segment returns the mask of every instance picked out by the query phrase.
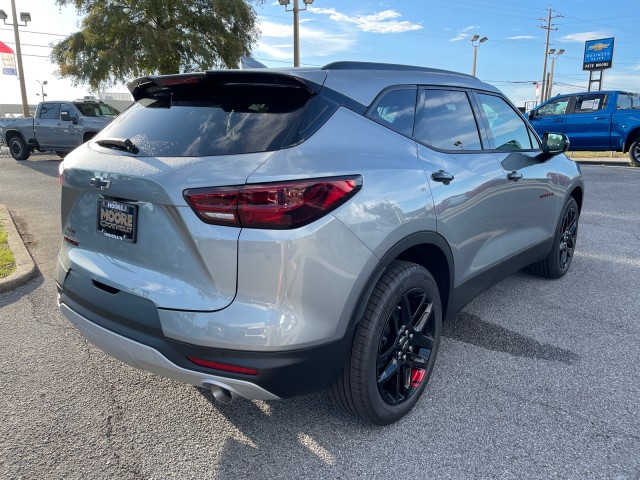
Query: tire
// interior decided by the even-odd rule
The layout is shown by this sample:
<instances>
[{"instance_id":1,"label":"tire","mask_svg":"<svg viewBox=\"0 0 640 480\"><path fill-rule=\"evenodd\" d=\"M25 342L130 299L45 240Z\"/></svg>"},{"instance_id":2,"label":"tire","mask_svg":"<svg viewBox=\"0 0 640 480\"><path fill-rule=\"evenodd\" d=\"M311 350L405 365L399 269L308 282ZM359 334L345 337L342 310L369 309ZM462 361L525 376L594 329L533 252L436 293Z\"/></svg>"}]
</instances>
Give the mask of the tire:
<instances>
[{"instance_id":1,"label":"tire","mask_svg":"<svg viewBox=\"0 0 640 480\"><path fill-rule=\"evenodd\" d=\"M26 160L30 157L30 152L26 144L20 134L12 137L9 141L9 147L12 157L16 160L21 161Z\"/></svg>"},{"instance_id":2,"label":"tire","mask_svg":"<svg viewBox=\"0 0 640 480\"><path fill-rule=\"evenodd\" d=\"M67 151L56 151L55 153L61 158L63 159L67 156L69 152Z\"/></svg>"},{"instance_id":3,"label":"tire","mask_svg":"<svg viewBox=\"0 0 640 480\"><path fill-rule=\"evenodd\" d=\"M629 154L631 161L636 167L640 167L640 137L638 137L632 144L629 150Z\"/></svg>"},{"instance_id":4,"label":"tire","mask_svg":"<svg viewBox=\"0 0 640 480\"><path fill-rule=\"evenodd\" d=\"M528 269L534 274L554 279L560 278L566 274L571 264L575 251L578 229L579 215L579 211L577 203L574 198L570 197L566 203L559 221L552 250L547 257L531 265Z\"/></svg>"},{"instance_id":5,"label":"tire","mask_svg":"<svg viewBox=\"0 0 640 480\"><path fill-rule=\"evenodd\" d=\"M340 376L331 389L330 393L336 405L345 411L366 421L379 425L387 425L397 421L410 411L423 393L434 366L439 345L442 326L442 313L441 300L436 282L428 270L418 264L401 261L394 261L376 285L368 300L364 315L357 327L350 355Z\"/></svg>"}]
</instances>

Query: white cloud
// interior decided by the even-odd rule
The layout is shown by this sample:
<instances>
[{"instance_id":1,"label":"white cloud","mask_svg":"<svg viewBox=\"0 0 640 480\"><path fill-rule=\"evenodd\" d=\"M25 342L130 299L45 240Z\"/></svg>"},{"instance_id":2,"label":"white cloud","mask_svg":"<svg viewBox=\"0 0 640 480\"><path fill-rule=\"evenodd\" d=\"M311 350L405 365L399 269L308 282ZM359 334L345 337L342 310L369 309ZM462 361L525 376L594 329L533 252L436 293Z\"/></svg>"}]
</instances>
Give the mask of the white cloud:
<instances>
[{"instance_id":1,"label":"white cloud","mask_svg":"<svg viewBox=\"0 0 640 480\"><path fill-rule=\"evenodd\" d=\"M307 23L300 26L301 53L306 56L310 55L323 57L353 50L357 42L355 36L346 34L336 34L321 29ZM261 37L255 50L258 55L262 54L277 60L291 60L293 55L293 45L287 42L293 38L293 28L291 24L279 24L260 18Z\"/></svg>"},{"instance_id":2,"label":"white cloud","mask_svg":"<svg viewBox=\"0 0 640 480\"><path fill-rule=\"evenodd\" d=\"M470 32L479 28L480 27L472 25L462 28L463 29L458 29L456 35L449 40L451 42L455 42L468 39L470 38L469 33ZM452 30L450 29L445 29L448 30Z\"/></svg>"},{"instance_id":3,"label":"white cloud","mask_svg":"<svg viewBox=\"0 0 640 480\"><path fill-rule=\"evenodd\" d=\"M559 41L563 42L578 43L583 43L589 40L594 40L611 37L609 33L602 31L590 31L588 32L584 32L567 35L560 38Z\"/></svg>"},{"instance_id":4,"label":"white cloud","mask_svg":"<svg viewBox=\"0 0 640 480\"><path fill-rule=\"evenodd\" d=\"M347 23L353 25L366 32L373 33L399 33L418 30L423 28L421 24L405 21L395 20L403 16L395 10L386 10L370 15L360 15L352 16L341 13L333 8L325 8L309 7L308 10L315 14L324 15L328 15L331 20L342 23Z\"/></svg>"},{"instance_id":5,"label":"white cloud","mask_svg":"<svg viewBox=\"0 0 640 480\"><path fill-rule=\"evenodd\" d=\"M537 37L529 35L522 35L518 36L506 37L505 40L529 40L537 38Z\"/></svg>"}]
</instances>

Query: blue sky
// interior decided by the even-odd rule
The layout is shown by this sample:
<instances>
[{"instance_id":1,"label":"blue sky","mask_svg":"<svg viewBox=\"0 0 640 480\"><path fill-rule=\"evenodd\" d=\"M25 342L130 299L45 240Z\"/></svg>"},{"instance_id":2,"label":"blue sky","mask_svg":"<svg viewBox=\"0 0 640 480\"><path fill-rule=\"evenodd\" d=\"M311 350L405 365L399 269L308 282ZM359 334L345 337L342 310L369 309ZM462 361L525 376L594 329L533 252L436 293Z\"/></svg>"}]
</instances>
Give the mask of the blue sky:
<instances>
[{"instance_id":1,"label":"blue sky","mask_svg":"<svg viewBox=\"0 0 640 480\"><path fill-rule=\"evenodd\" d=\"M301 61L303 65L319 66L336 60L353 60L404 63L471 73L473 50L469 38L474 34L490 37L478 49L477 77L499 87L519 106L535 98L535 88L531 83L542 79L546 31L538 27L549 6L562 17L552 20L557 30L551 31L551 48L567 50L555 63L554 94L586 90L588 73L581 70L585 39L615 37L614 67L604 73L604 87L640 92L640 11L635 0L611 0L607 2L592 0L541 0L399 0L376 2L359 2L343 0L315 0L312 6L301 14ZM76 98L89 93L85 87L72 87L69 82L55 77L55 66L49 62L50 45L76 29L77 17L73 8L58 9L53 0L16 0L17 11L29 11L33 21L21 30L28 100L37 104L40 87L36 80L47 80L48 98ZM292 14L272 0L256 7L262 35L252 54L268 66L279 67L292 65ZM16 77L0 76L0 103L20 103L19 85ZM13 47L13 28L0 24L0 40ZM0 0L0 7L10 14L10 0ZM124 91L122 85L112 90Z\"/></svg>"},{"instance_id":2,"label":"blue sky","mask_svg":"<svg viewBox=\"0 0 640 480\"><path fill-rule=\"evenodd\" d=\"M376 2L358 2L330 0L316 0L308 10L301 13L301 64L321 65L338 60L353 60L404 63L471 73L473 54L470 37L475 34L490 38L479 47L476 76L499 87L518 105L535 98L535 87L531 83L542 79L546 30L538 28L550 5L548 0L509 1L505 0L403 0ZM590 75L582 69L585 40L615 37L614 67L604 73L604 88L640 91L640 12L637 1L554 0L551 4L554 14L563 16L553 20L556 30L552 30L550 48L565 49L565 53L555 61L554 94L585 90ZM292 61L292 15L275 1L256 8L261 20L262 38L253 55L269 66L289 65Z\"/></svg>"}]
</instances>

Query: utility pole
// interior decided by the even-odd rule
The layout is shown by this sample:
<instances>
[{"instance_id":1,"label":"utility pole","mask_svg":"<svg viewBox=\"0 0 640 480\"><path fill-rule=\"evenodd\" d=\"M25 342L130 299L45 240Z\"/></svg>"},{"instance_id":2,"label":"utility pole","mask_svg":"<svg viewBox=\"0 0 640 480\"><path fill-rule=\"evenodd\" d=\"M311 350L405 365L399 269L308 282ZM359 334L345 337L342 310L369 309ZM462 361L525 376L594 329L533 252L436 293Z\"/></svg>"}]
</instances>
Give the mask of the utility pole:
<instances>
[{"instance_id":1,"label":"utility pole","mask_svg":"<svg viewBox=\"0 0 640 480\"><path fill-rule=\"evenodd\" d=\"M545 101L546 84L545 82L547 74L547 58L549 49L550 33L551 30L558 30L558 28L554 28L555 26L551 24L552 19L564 17L562 16L564 15L558 14L549 7L548 10L548 14L547 18L539 18L540 21L545 22L546 20L546 24L538 25L538 27L547 30L546 37L545 51L543 72L542 79L542 97L541 101ZM553 15L554 12L557 15Z\"/></svg>"}]
</instances>

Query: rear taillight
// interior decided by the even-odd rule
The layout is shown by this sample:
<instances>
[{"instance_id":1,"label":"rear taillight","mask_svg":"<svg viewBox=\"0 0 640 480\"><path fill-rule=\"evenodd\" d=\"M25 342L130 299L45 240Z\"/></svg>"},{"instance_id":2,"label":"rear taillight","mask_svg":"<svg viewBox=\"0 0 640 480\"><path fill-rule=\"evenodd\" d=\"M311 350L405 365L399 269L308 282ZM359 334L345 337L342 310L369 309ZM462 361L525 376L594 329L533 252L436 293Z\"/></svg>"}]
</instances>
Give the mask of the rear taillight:
<instances>
[{"instance_id":1,"label":"rear taillight","mask_svg":"<svg viewBox=\"0 0 640 480\"><path fill-rule=\"evenodd\" d=\"M304 226L320 218L346 202L362 187L362 177L358 176L336 178L305 180L288 182L186 190L183 195L195 213L205 222L213 224L251 228L276 229L289 229Z\"/></svg>"}]
</instances>

